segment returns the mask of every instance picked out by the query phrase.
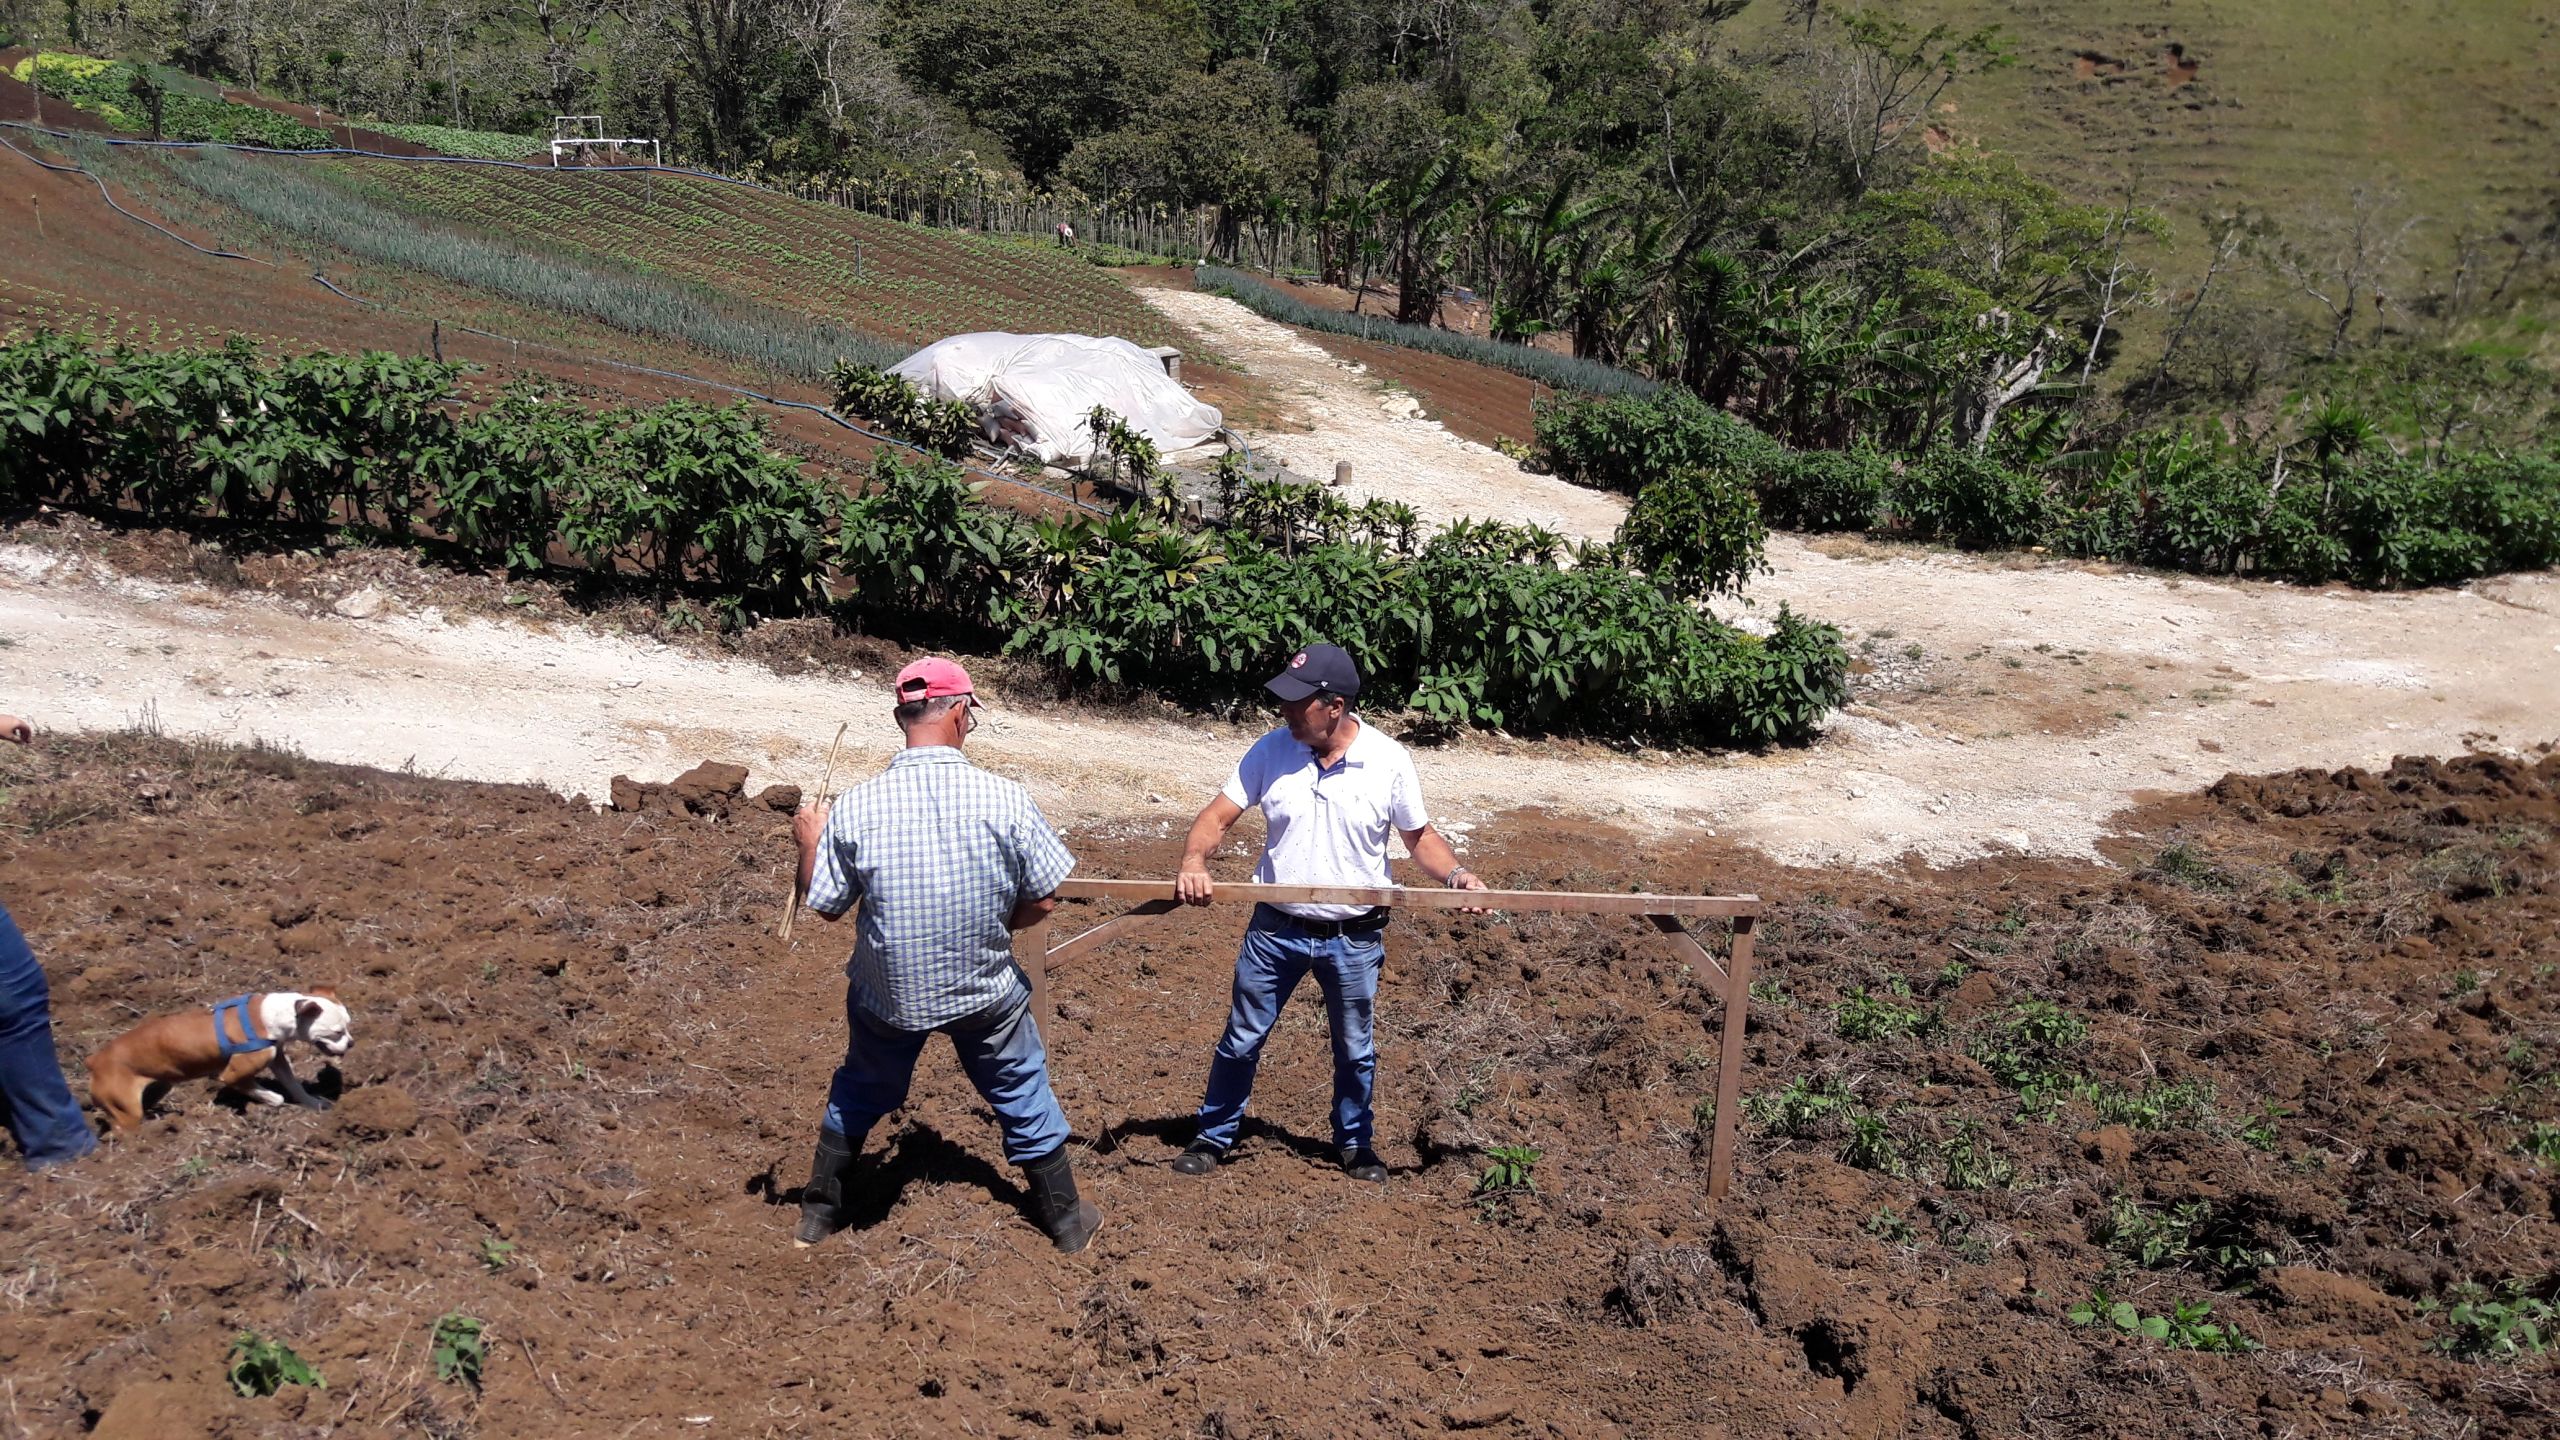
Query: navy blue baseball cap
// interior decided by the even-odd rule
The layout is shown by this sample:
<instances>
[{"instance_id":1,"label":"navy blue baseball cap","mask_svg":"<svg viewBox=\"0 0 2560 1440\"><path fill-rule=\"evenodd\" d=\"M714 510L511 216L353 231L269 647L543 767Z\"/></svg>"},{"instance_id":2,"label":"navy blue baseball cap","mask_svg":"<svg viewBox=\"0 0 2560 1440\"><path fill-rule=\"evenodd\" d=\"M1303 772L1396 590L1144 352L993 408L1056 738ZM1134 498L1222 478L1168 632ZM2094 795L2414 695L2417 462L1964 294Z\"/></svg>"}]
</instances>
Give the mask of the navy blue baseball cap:
<instances>
[{"instance_id":1,"label":"navy blue baseball cap","mask_svg":"<svg viewBox=\"0 0 2560 1440\"><path fill-rule=\"evenodd\" d=\"M1266 688L1285 701L1297 701L1319 693L1329 693L1349 699L1358 695L1361 682L1357 669L1346 652L1331 644L1315 643L1294 654L1285 670L1267 682Z\"/></svg>"}]
</instances>

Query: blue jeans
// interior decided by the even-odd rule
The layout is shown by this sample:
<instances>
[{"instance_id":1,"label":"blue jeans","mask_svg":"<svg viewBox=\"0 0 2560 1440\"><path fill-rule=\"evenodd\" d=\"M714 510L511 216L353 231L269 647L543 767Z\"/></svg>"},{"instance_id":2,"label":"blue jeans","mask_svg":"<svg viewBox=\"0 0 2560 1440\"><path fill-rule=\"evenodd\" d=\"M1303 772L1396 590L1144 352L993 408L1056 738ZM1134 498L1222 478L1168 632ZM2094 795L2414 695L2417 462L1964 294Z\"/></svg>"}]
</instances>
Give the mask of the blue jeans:
<instances>
[{"instance_id":1,"label":"blue jeans","mask_svg":"<svg viewBox=\"0 0 2560 1440\"><path fill-rule=\"evenodd\" d=\"M1288 997L1312 970L1326 1003L1334 1064L1333 1142L1340 1149L1371 1143L1375 1068L1374 1003L1384 953L1383 932L1329 937L1307 934L1285 912L1258 905L1239 949L1228 1024L1214 1052L1195 1141L1223 1148L1234 1145L1249 1101L1263 1047Z\"/></svg>"},{"instance_id":2,"label":"blue jeans","mask_svg":"<svg viewBox=\"0 0 2560 1440\"><path fill-rule=\"evenodd\" d=\"M47 981L27 942L5 908L0 908L0 1118L17 1143L24 1161L32 1169L77 1159L96 1149L97 1139L67 1086L54 1048Z\"/></svg>"},{"instance_id":3,"label":"blue jeans","mask_svg":"<svg viewBox=\"0 0 2560 1440\"><path fill-rule=\"evenodd\" d=\"M1048 1079L1045 1051L1027 998L1004 1009L967 1016L936 1028L951 1037L964 1072L999 1117L1006 1159L1017 1166L1047 1155L1065 1145L1071 1132ZM932 1031L907 1031L888 1026L867 1015L848 992L847 1007L849 1038L846 1058L835 1074L821 1125L846 1139L849 1150L858 1151L871 1126L906 1102L915 1065Z\"/></svg>"}]
</instances>

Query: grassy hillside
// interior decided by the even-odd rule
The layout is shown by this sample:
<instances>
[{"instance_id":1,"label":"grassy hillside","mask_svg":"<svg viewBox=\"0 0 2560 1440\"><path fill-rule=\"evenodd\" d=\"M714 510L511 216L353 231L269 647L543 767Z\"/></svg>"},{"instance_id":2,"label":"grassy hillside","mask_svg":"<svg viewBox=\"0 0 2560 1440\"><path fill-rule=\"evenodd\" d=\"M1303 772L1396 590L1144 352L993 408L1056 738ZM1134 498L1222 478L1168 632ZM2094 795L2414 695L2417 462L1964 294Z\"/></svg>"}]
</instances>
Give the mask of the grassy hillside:
<instances>
[{"instance_id":1,"label":"grassy hillside","mask_svg":"<svg viewBox=\"0 0 2560 1440\"><path fill-rule=\"evenodd\" d=\"M2199 0L2131 6L2088 0L1896 0L1891 13L1916 24L1999 25L2013 46L2016 64L1958 83L1937 123L1951 136L2012 150L2044 177L2095 200L2138 172L2149 197L2180 222L2177 252L2190 257L2201 247L2195 213L2247 205L2284 220L2322 208L2341 209L2356 185L2386 186L2403 194L2408 212L2442 223L2489 222L2550 191L2560 170L2560 8L2517 0ZM1748 54L1791 37L1784 6L1763 3L1734 21L1726 34ZM2433 253L2441 228L2415 250Z\"/></svg>"}]
</instances>

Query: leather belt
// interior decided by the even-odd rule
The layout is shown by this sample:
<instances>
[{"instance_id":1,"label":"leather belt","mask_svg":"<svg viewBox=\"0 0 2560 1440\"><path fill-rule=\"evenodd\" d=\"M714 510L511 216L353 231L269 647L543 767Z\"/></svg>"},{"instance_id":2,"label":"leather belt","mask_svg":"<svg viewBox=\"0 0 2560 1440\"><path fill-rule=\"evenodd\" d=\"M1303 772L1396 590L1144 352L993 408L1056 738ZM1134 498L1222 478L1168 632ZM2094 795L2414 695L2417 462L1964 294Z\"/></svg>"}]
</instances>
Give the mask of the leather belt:
<instances>
[{"instance_id":1,"label":"leather belt","mask_svg":"<svg viewBox=\"0 0 2560 1440\"><path fill-rule=\"evenodd\" d=\"M1258 903L1252 924L1269 929L1286 928L1314 938L1337 938L1378 933L1387 927L1391 914L1390 907L1374 907L1363 914L1342 920L1318 920L1299 917L1267 903Z\"/></svg>"}]
</instances>

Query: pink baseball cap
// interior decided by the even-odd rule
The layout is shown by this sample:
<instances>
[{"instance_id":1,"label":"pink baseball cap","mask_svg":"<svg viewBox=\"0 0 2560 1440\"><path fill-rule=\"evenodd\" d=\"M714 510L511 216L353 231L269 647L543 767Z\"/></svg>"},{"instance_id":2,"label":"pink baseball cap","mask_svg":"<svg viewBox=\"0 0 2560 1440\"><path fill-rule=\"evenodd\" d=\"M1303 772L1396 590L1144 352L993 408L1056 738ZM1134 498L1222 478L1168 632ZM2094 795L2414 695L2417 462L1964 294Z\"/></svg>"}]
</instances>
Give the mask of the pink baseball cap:
<instances>
[{"instance_id":1,"label":"pink baseball cap","mask_svg":"<svg viewBox=\"0 0 2560 1440\"><path fill-rule=\"evenodd\" d=\"M963 667L953 661L937 657L929 657L909 664L900 671L895 681L895 698L901 704L953 696L967 696L973 708L982 704L975 695L972 681Z\"/></svg>"}]
</instances>

